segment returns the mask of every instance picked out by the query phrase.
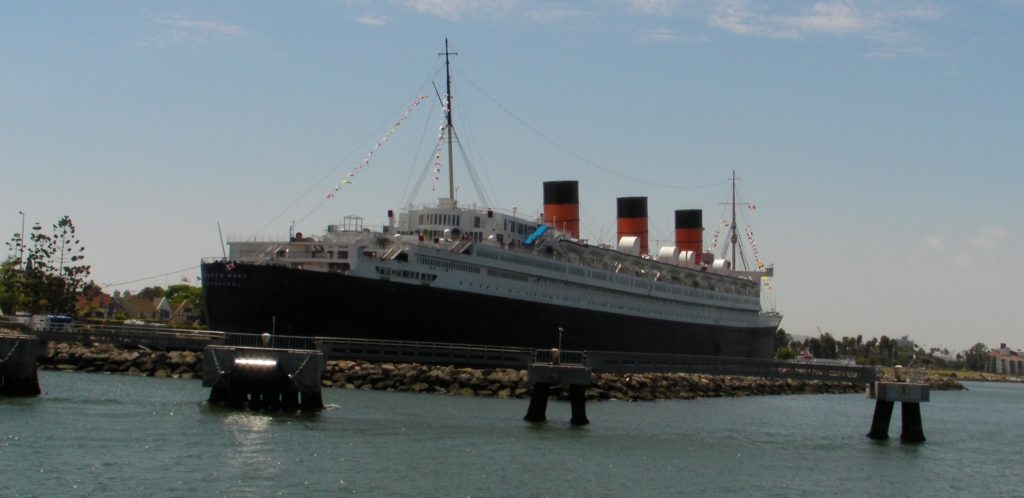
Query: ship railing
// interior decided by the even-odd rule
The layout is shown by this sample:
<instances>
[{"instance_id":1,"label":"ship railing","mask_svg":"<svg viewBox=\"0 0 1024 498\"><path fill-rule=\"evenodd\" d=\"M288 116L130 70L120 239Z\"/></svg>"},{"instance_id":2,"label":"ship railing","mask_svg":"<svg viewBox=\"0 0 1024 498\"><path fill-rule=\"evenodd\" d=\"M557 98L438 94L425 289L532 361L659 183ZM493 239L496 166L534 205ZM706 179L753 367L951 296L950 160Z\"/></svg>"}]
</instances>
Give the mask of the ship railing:
<instances>
[{"instance_id":1,"label":"ship railing","mask_svg":"<svg viewBox=\"0 0 1024 498\"><path fill-rule=\"evenodd\" d=\"M225 333L224 336L223 344L229 346L256 348L263 348L293 350L315 350L319 349L316 339L312 337L269 334Z\"/></svg>"},{"instance_id":2,"label":"ship railing","mask_svg":"<svg viewBox=\"0 0 1024 498\"><path fill-rule=\"evenodd\" d=\"M571 351L552 349L536 349L533 354L533 363L543 363L567 365L578 365L583 366L589 364L586 351Z\"/></svg>"},{"instance_id":3,"label":"ship railing","mask_svg":"<svg viewBox=\"0 0 1024 498\"><path fill-rule=\"evenodd\" d=\"M353 359L375 361L413 362L488 367L505 367L516 366L525 367L530 361L534 349L515 347L480 345L453 343L332 337L316 337L321 352L331 359Z\"/></svg>"},{"instance_id":4,"label":"ship railing","mask_svg":"<svg viewBox=\"0 0 1024 498\"><path fill-rule=\"evenodd\" d=\"M206 345L223 342L225 334L221 332L203 330L177 329L159 325L116 325L75 323L65 327L50 327L33 332L40 338L47 341L74 342L85 344L101 343L158 348L193 350L202 350Z\"/></svg>"}]
</instances>

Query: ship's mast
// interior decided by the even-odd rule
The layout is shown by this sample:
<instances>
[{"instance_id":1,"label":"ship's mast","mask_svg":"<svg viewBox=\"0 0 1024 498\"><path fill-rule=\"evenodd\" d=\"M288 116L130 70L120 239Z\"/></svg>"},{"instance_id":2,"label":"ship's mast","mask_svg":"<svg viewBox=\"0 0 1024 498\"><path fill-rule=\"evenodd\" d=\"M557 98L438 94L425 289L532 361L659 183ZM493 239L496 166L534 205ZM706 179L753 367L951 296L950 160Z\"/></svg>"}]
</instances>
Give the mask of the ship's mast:
<instances>
[{"instance_id":1,"label":"ship's mast","mask_svg":"<svg viewBox=\"0 0 1024 498\"><path fill-rule=\"evenodd\" d=\"M449 195L450 199L455 200L454 174L453 146L452 98L451 83L449 55L458 55L458 53L450 52L448 48L448 40L446 37L445 42L445 51L439 55L445 55L446 75L446 107L445 111L446 115L446 127L448 154L449 178Z\"/></svg>"},{"instance_id":2,"label":"ship's mast","mask_svg":"<svg viewBox=\"0 0 1024 498\"><path fill-rule=\"evenodd\" d=\"M732 191L732 200L731 204L732 210L731 224L730 229L731 235L730 239L732 248L732 267L735 271L736 267L736 258L738 235L738 229L736 219L736 175L735 170L733 170L731 179Z\"/></svg>"}]
</instances>

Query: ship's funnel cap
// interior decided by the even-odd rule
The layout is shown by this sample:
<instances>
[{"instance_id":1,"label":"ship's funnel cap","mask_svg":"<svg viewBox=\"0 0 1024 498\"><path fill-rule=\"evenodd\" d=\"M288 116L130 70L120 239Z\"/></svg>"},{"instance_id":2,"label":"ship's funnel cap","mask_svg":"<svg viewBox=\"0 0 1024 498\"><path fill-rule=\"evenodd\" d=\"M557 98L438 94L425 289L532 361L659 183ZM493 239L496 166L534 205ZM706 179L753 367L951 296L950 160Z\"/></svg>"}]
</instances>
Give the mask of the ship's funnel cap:
<instances>
[{"instance_id":1,"label":"ship's funnel cap","mask_svg":"<svg viewBox=\"0 0 1024 498\"><path fill-rule=\"evenodd\" d=\"M549 181L543 183L544 205L544 219L545 223L575 239L579 239L579 204L578 181Z\"/></svg>"},{"instance_id":2,"label":"ship's funnel cap","mask_svg":"<svg viewBox=\"0 0 1024 498\"><path fill-rule=\"evenodd\" d=\"M702 261L703 251L703 236L702 211L698 209L675 210L675 233L676 247L682 252L691 252L694 256L693 264L699 265Z\"/></svg>"},{"instance_id":3,"label":"ship's funnel cap","mask_svg":"<svg viewBox=\"0 0 1024 498\"><path fill-rule=\"evenodd\" d=\"M617 238L621 240L625 237L635 237L639 239L639 251L641 255L648 254L648 212L647 197L619 197L617 201Z\"/></svg>"}]
</instances>

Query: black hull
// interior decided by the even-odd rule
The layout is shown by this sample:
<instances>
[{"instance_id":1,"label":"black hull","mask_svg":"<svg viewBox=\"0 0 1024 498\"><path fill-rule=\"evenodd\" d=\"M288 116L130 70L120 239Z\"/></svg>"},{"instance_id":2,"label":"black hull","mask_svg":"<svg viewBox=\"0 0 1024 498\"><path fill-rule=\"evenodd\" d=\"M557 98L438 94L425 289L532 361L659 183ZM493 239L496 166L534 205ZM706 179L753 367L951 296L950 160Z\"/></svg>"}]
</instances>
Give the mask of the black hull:
<instances>
[{"instance_id":1,"label":"black hull","mask_svg":"<svg viewBox=\"0 0 1024 498\"><path fill-rule=\"evenodd\" d=\"M210 329L234 332L267 332L274 328L277 334L443 342L540 348L554 347L558 341L558 327L563 327L562 348L568 350L646 352L764 358L771 357L775 327L741 328L701 325L640 318L440 289L422 285L399 284L385 280L360 278L328 273L297 270L284 267L235 264L230 271L223 262L202 264L202 279L207 321Z\"/></svg>"}]
</instances>

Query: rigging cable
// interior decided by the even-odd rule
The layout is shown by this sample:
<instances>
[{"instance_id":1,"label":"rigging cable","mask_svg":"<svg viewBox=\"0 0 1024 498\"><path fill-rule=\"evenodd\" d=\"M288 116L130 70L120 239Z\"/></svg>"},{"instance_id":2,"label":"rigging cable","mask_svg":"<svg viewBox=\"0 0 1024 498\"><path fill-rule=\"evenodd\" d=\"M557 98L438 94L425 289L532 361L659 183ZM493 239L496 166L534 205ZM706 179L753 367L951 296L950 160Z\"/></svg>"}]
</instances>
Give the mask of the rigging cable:
<instances>
[{"instance_id":1,"label":"rigging cable","mask_svg":"<svg viewBox=\"0 0 1024 498\"><path fill-rule=\"evenodd\" d=\"M469 174L480 201L485 207L490 207L492 204L485 194L475 168L472 166L467 153L461 141L457 139L460 135L456 134L456 142L462 157L465 164L465 168Z\"/></svg>"},{"instance_id":2,"label":"rigging cable","mask_svg":"<svg viewBox=\"0 0 1024 498\"><path fill-rule=\"evenodd\" d=\"M366 144L393 120L393 118L386 118L380 125L347 154L332 168L323 175L304 192L256 232L261 233L282 216L293 208L297 204L304 199L316 188L345 164L351 157L364 148ZM321 202L302 217L299 221L303 220L314 212L318 210L326 203L322 199ZM427 82L425 81L417 89L413 96L420 95ZM431 70L426 79L427 81L431 81L431 77L435 70Z\"/></svg>"},{"instance_id":3,"label":"rigging cable","mask_svg":"<svg viewBox=\"0 0 1024 498\"><path fill-rule=\"evenodd\" d=\"M131 284L154 279L182 273L194 270L199 268L199 266L191 266L193 267L185 268L180 270L168 272L148 277L123 282L115 283L104 283L102 287L118 287L124 285Z\"/></svg>"},{"instance_id":4,"label":"rigging cable","mask_svg":"<svg viewBox=\"0 0 1024 498\"><path fill-rule=\"evenodd\" d=\"M714 187L728 183L728 180L700 185L674 185L651 182L624 174L594 161L570 149L546 135L538 129L528 123L503 105L495 98L486 92L462 71L458 71L470 84L502 110L518 122L555 147L572 156L584 163L618 177L638 183L655 187L674 189L698 189Z\"/></svg>"}]
</instances>

